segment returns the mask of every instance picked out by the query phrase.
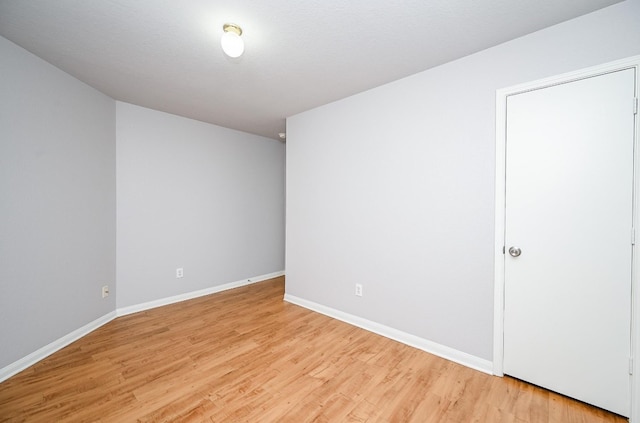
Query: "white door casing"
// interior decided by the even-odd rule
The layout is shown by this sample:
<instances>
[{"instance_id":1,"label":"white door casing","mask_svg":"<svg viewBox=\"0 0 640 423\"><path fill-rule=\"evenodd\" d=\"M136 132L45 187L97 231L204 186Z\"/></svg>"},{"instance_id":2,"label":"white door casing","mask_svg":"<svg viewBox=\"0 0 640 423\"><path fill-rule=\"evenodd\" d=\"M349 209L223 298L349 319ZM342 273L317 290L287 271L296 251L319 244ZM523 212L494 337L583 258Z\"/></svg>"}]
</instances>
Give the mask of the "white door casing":
<instances>
[{"instance_id":1,"label":"white door casing","mask_svg":"<svg viewBox=\"0 0 640 423\"><path fill-rule=\"evenodd\" d=\"M631 59L498 91L497 96L496 181L496 235L494 335L494 374L501 375L505 372L554 390L575 389L569 395L629 416L628 366L631 300L637 311L640 300L637 290L629 292L631 286L637 286L637 273L631 278L631 229L633 138L633 98L636 94L638 58ZM599 146L569 145L560 142L570 127L554 106L560 106L564 95L578 99L577 103L566 103L571 112L593 114L588 119L598 126L602 117L614 111L598 109L598 104L581 109L588 99L580 99L581 89L598 84L599 79L593 76L606 74L601 80L625 80L631 87L628 110L632 117L626 131L631 140L626 152L618 153L618 158L606 157L609 149L598 151ZM564 308L577 297L587 308L578 320L586 324L583 334L572 334L555 323L557 318L571 323L581 314ZM595 280L614 276L600 264L612 261L619 268L616 279L627 278L627 286L597 291ZM606 357L605 363L615 361L617 377L607 379L608 373L601 367L591 375L601 383L591 383L581 371L599 356ZM615 230L589 229L589 221L609 212L612 200L629 212L608 217ZM520 287L505 291L505 271L511 276L542 286L548 294L539 296ZM598 176L601 171L616 174L618 178L627 179L628 193L620 194L626 187L604 188ZM518 151L516 143L509 144L506 135L522 137L529 143L544 144L545 154L538 157L535 149ZM627 307L616 307L610 312L600 313L600 304L587 305L589 296L595 301L627 301ZM611 165L612 159L625 162L605 170L594 167L588 156L589 151ZM529 126L533 120L525 118L518 122L518 117L537 111L542 111L544 125L540 128ZM632 421L639 408L637 377L632 377L633 390ZM517 259L503 253L503 248L519 243L523 253ZM615 333L618 345L598 341L593 335L604 336ZM575 269L584 270L585 274L574 279L576 286L564 286L558 282L573 279ZM551 105L542 106L536 102L549 93L555 93ZM547 129L557 123L561 137L553 141ZM539 192L519 193L514 182L523 183L527 190L539 188ZM561 344L572 337L578 340L573 349ZM589 393L589 385L602 385L601 392ZM559 161L567 153L572 163L566 167ZM638 341L638 325L634 323L632 341ZM581 260L589 256L600 258L581 265ZM590 395L604 397L605 404L597 403ZM553 207L544 208L541 199L548 200ZM594 177L591 182L580 185L585 177ZM505 142L510 161L505 165ZM505 218L512 229L505 234ZM545 342L552 346L563 346L554 352ZM508 103L510 127L506 128ZM534 235L538 238L534 243L526 238ZM629 226L621 238L620 233L623 226ZM510 210L505 217L505 199ZM504 182L508 171L511 184ZM560 374L556 365L565 370L564 375ZM534 334L521 337L527 330ZM586 217L585 210L591 211L591 217ZM605 201L594 201L600 195ZM548 386L544 378L553 380ZM637 343L633 353L637 358ZM612 129L601 126L604 132ZM505 312L505 294L508 299ZM505 349L511 353L504 357ZM550 319L554 312L560 314ZM535 332L542 326L542 333Z\"/></svg>"}]
</instances>

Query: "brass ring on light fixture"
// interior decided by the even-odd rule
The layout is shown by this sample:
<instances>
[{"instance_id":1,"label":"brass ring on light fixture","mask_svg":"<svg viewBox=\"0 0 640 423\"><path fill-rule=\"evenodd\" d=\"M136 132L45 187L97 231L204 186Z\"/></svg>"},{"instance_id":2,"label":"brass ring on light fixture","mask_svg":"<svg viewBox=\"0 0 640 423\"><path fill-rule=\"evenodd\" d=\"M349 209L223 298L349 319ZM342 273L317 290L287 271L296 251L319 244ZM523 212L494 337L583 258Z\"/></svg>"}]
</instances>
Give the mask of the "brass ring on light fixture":
<instances>
[{"instance_id":1,"label":"brass ring on light fixture","mask_svg":"<svg viewBox=\"0 0 640 423\"><path fill-rule=\"evenodd\" d=\"M223 25L223 31L226 32L231 32L235 33L239 36L242 35L242 31L241 27L235 24L231 23L227 23Z\"/></svg>"}]
</instances>

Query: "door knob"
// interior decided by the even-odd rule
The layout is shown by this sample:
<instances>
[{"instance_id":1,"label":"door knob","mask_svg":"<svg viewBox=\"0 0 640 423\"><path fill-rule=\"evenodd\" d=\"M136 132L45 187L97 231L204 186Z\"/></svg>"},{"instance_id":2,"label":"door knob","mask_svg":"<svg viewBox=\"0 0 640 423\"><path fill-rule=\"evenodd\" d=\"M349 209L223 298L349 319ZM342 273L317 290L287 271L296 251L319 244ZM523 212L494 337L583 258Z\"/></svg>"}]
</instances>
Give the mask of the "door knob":
<instances>
[{"instance_id":1,"label":"door knob","mask_svg":"<svg viewBox=\"0 0 640 423\"><path fill-rule=\"evenodd\" d=\"M511 246L508 251L511 256L513 257L517 257L521 255L521 249L517 247Z\"/></svg>"}]
</instances>

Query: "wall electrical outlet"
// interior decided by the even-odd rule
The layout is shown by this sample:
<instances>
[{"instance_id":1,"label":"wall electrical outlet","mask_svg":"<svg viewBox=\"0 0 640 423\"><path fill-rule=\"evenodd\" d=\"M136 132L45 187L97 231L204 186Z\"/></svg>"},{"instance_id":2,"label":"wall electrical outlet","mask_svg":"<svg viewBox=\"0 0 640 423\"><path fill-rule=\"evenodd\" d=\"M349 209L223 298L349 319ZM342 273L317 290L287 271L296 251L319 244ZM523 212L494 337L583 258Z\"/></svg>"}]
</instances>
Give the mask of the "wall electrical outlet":
<instances>
[{"instance_id":1,"label":"wall electrical outlet","mask_svg":"<svg viewBox=\"0 0 640 423\"><path fill-rule=\"evenodd\" d=\"M176 271L176 278L183 278L183 268L177 268Z\"/></svg>"},{"instance_id":2,"label":"wall electrical outlet","mask_svg":"<svg viewBox=\"0 0 640 423\"><path fill-rule=\"evenodd\" d=\"M102 298L105 298L109 296L109 287L110 286L106 285L102 287Z\"/></svg>"},{"instance_id":3,"label":"wall electrical outlet","mask_svg":"<svg viewBox=\"0 0 640 423\"><path fill-rule=\"evenodd\" d=\"M355 295L358 296L362 297L363 295L363 288L362 284L356 284L355 287Z\"/></svg>"}]
</instances>

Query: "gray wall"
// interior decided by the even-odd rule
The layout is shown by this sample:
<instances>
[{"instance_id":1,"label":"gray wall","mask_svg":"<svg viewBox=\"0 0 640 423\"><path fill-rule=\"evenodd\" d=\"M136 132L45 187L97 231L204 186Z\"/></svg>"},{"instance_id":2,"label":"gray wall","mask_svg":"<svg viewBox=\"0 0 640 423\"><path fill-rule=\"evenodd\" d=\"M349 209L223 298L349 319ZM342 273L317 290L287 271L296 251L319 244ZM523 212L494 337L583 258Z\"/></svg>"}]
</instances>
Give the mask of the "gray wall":
<instances>
[{"instance_id":1,"label":"gray wall","mask_svg":"<svg viewBox=\"0 0 640 423\"><path fill-rule=\"evenodd\" d=\"M115 309L115 296L101 298L101 287L105 284L115 287L115 102L0 36L0 369Z\"/></svg>"},{"instance_id":2,"label":"gray wall","mask_svg":"<svg viewBox=\"0 0 640 423\"><path fill-rule=\"evenodd\" d=\"M0 37L0 369L117 309L284 270L284 143L114 101L12 43ZM175 279L175 268L179 266L185 269L184 279ZM103 300L101 286L110 285L111 295Z\"/></svg>"},{"instance_id":3,"label":"gray wall","mask_svg":"<svg viewBox=\"0 0 640 423\"><path fill-rule=\"evenodd\" d=\"M118 223L117 252L118 308L125 307L284 270L284 170L285 147L281 142L124 103L117 102L117 215ZM175 279L176 267L184 267L184 279Z\"/></svg>"},{"instance_id":4,"label":"gray wall","mask_svg":"<svg viewBox=\"0 0 640 423\"><path fill-rule=\"evenodd\" d=\"M375 89L289 118L287 122L287 185L286 290L288 294L370 320L484 359L492 359L495 135L495 89L640 54L640 1L627 1ZM364 297L354 297L354 283L364 284Z\"/></svg>"}]
</instances>

